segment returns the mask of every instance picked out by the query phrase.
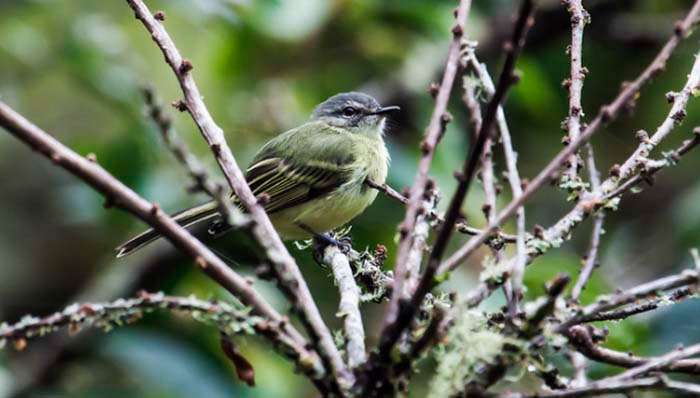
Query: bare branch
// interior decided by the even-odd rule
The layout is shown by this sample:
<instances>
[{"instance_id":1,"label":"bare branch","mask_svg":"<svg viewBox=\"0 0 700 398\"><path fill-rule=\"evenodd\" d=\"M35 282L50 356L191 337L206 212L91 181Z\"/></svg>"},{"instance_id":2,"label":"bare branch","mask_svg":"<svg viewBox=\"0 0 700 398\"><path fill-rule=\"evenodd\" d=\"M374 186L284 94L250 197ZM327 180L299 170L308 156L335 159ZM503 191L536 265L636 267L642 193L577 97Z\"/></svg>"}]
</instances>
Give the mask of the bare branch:
<instances>
[{"instance_id":1,"label":"bare branch","mask_svg":"<svg viewBox=\"0 0 700 398\"><path fill-rule=\"evenodd\" d=\"M571 299L578 300L581 293L585 287L592 274L597 264L598 255L598 251L600 243L600 239L603 232L603 228L605 213L600 210L596 215L594 220L588 252L584 258L584 263L578 279L571 292ZM594 195L600 195L601 184L598 170L596 166L594 153L592 145L588 142L587 147L587 166L591 183L591 188Z\"/></svg>"},{"instance_id":2,"label":"bare branch","mask_svg":"<svg viewBox=\"0 0 700 398\"><path fill-rule=\"evenodd\" d=\"M365 363L367 357L365 347L365 336L361 313L359 308L360 300L360 290L355 281L349 261L346 255L335 245L329 245L324 249L323 258L323 262L330 266L333 275L340 294L340 303L337 315L343 319L344 323L344 334L347 341L346 348L348 365L350 369L354 369Z\"/></svg>"},{"instance_id":3,"label":"bare branch","mask_svg":"<svg viewBox=\"0 0 700 398\"><path fill-rule=\"evenodd\" d=\"M354 378L345 365L328 328L323 320L297 264L284 245L263 208L253 194L225 139L223 131L214 121L204 103L191 73L193 67L190 61L182 57L161 22L157 20L141 0L126 0L162 52L166 61L178 79L184 95L184 105L209 145L229 184L254 221L252 231L257 241L266 252L268 261L273 265L282 290L290 301L298 308L303 322L310 334L312 340L325 364L332 372L342 389L347 389L353 384Z\"/></svg>"},{"instance_id":4,"label":"bare branch","mask_svg":"<svg viewBox=\"0 0 700 398\"><path fill-rule=\"evenodd\" d=\"M628 370L616 376L609 378L609 380L628 380L645 375L653 371L669 368L673 369L672 367L677 361L700 354L700 344L696 344L685 348L680 347L662 356L655 358L650 358L643 364ZM696 366L695 371L696 373L700 373L700 361L695 361Z\"/></svg>"},{"instance_id":5,"label":"bare branch","mask_svg":"<svg viewBox=\"0 0 700 398\"><path fill-rule=\"evenodd\" d=\"M575 347L577 351L584 355L591 360L627 368L634 368L638 369L642 366L654 365L652 370L660 370L666 372L673 372L695 374L700 374L700 360L696 359L682 359L674 357L668 362L664 356L664 362L662 363L657 359L640 357L630 353L617 351L598 346L593 340L591 335L587 327L582 325L578 325L571 328L567 334L570 343ZM642 374L637 369L634 374ZM615 377L619 380L623 379Z\"/></svg>"},{"instance_id":6,"label":"bare branch","mask_svg":"<svg viewBox=\"0 0 700 398\"><path fill-rule=\"evenodd\" d=\"M148 87L143 90L148 113L156 125L165 144L175 157L183 166L194 181L194 185L191 190L204 192L217 202L220 213L225 221L230 225L243 228L248 222L247 217L234 207L223 185L217 182L212 181L205 169L195 156L190 152L185 143L181 141L172 127L172 121L156 98L156 94L153 88Z\"/></svg>"},{"instance_id":7,"label":"bare branch","mask_svg":"<svg viewBox=\"0 0 700 398\"><path fill-rule=\"evenodd\" d=\"M390 198L395 200L402 204L407 205L409 200L405 197L400 193L392 188L386 183L382 184L378 184L370 179L366 179L365 182L366 185L383 193Z\"/></svg>"},{"instance_id":8,"label":"bare branch","mask_svg":"<svg viewBox=\"0 0 700 398\"><path fill-rule=\"evenodd\" d=\"M519 172L517 164L517 154L514 150L510 133L503 108L499 105L496 115L496 122L500 134L507 170L507 175L513 198L519 197L522 193L523 184ZM524 205L516 211L516 252L515 263L511 277L513 283L514 295L516 303L519 297L522 293L522 280L527 260L525 213ZM472 66L476 72L479 79L482 83L485 91L489 96L493 96L495 91L495 87L485 64L479 62L474 53L474 49L471 49L466 56L467 60Z\"/></svg>"},{"instance_id":9,"label":"bare branch","mask_svg":"<svg viewBox=\"0 0 700 398\"><path fill-rule=\"evenodd\" d=\"M447 113L447 106L459 66L460 43L465 30L466 21L471 7L471 0L460 0L455 17L455 24L452 30L453 37L449 47L447 59L441 83L435 96L435 105L421 145L421 149L423 153L418 166L418 171L409 194L409 201L404 219L400 225L401 239L399 245L395 268L395 288L384 319L384 330L394 324L399 316L400 308L400 301L404 290L403 285L407 275L406 265L411 247L413 247L414 231L416 222L425 192L429 189L428 182L428 174L436 148L444 133L447 123L451 120L451 116ZM380 356L386 358L389 349L398 338L401 331L390 336L384 331L382 340L389 340L381 345L387 348L381 349Z\"/></svg>"},{"instance_id":10,"label":"bare branch","mask_svg":"<svg viewBox=\"0 0 700 398\"><path fill-rule=\"evenodd\" d=\"M599 397L605 395L619 393L627 393L638 390L665 390L689 396L696 396L700 394L700 385L684 382L675 381L662 377L650 377L626 381L618 381L614 380L602 382L597 382L591 383L585 386L563 390L541 392L531 395L515 393L505 393L498 396L501 398L566 398L589 397Z\"/></svg>"},{"instance_id":11,"label":"bare branch","mask_svg":"<svg viewBox=\"0 0 700 398\"><path fill-rule=\"evenodd\" d=\"M252 316L244 309L234 307L224 302L203 301L193 297L185 297L167 296L161 293L151 293L141 292L137 298L121 299L105 303L86 303L70 305L62 311L43 318L27 316L17 323L12 325L4 324L0 326L0 340L10 341L17 345L34 338L41 337L65 327L73 334L86 327L95 327L108 331L115 327L131 323L139 319L147 312L160 309L186 314L195 320L211 324L228 336L241 333L268 335L272 336L282 334L278 324L269 322L262 317Z\"/></svg>"},{"instance_id":12,"label":"bare branch","mask_svg":"<svg viewBox=\"0 0 700 398\"><path fill-rule=\"evenodd\" d=\"M437 223L438 218L437 209L437 203L439 199L439 195L436 187L425 191L423 201L417 217L414 229L412 244L407 259L405 279L403 286L404 290L403 295L404 299L410 299L418 284L420 279L420 269L424 254L432 249L428 245L428 239L432 226Z\"/></svg>"},{"instance_id":13,"label":"bare branch","mask_svg":"<svg viewBox=\"0 0 700 398\"><path fill-rule=\"evenodd\" d=\"M556 329L560 332L566 331L571 326L584 322L588 322L602 312L611 310L632 302L654 295L658 293L696 284L699 279L698 274L698 270L686 270L681 273L657 279L630 289L627 289L610 296L604 296L600 298L594 303L583 308L580 313L565 321Z\"/></svg>"},{"instance_id":14,"label":"bare branch","mask_svg":"<svg viewBox=\"0 0 700 398\"><path fill-rule=\"evenodd\" d=\"M569 142L575 140L580 135L581 125L581 118L583 114L581 99L583 84L587 71L582 64L582 49L584 28L590 17L582 5L582 0L569 0L567 3L569 13L571 14L571 44L568 50L570 57L570 78L566 81L569 91L569 111L566 121L568 135L567 138ZM577 153L575 153L569 157L568 171L565 174L568 178L570 182L575 182L579 179L578 174L579 165Z\"/></svg>"},{"instance_id":15,"label":"bare branch","mask_svg":"<svg viewBox=\"0 0 700 398\"><path fill-rule=\"evenodd\" d=\"M680 161L680 158L700 144L700 128L696 127L693 131L693 138L685 140L679 147L665 155L663 159L655 161L650 160L643 163L641 172L635 175L621 184L615 189L605 194L602 200L604 202L622 195L644 181L652 181L652 178L656 173L664 168L674 165Z\"/></svg>"},{"instance_id":16,"label":"bare branch","mask_svg":"<svg viewBox=\"0 0 700 398\"><path fill-rule=\"evenodd\" d=\"M514 70L516 60L524 44L524 37L532 23L533 4L531 0L524 0L518 15L506 59L495 94L490 101L486 111L483 116L483 120L477 141L465 161L463 169L458 176L459 184L446 213L445 218L432 249L426 266L420 281L411 298L410 302L400 306L397 295L395 291L385 324L380 342L379 353L379 358L387 358L391 349L412 318L426 295L432 287L440 262L461 212L461 207L474 174L486 140L490 135L498 107L504 99L509 87L515 82ZM397 271L396 278L397 290L404 276ZM396 263L401 266L401 259Z\"/></svg>"}]
</instances>

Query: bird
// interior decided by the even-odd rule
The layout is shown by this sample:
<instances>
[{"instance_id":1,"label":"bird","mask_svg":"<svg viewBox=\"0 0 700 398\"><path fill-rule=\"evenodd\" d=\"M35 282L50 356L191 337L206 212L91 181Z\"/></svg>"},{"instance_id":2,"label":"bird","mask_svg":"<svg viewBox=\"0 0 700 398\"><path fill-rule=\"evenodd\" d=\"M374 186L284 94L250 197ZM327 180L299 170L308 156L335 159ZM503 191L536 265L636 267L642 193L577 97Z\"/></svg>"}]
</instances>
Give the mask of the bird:
<instances>
[{"instance_id":1,"label":"bird","mask_svg":"<svg viewBox=\"0 0 700 398\"><path fill-rule=\"evenodd\" d=\"M372 96L358 91L335 94L316 106L308 121L271 139L261 147L246 170L245 177L251 190L260 200L273 225L283 240L300 240L312 238L324 238L333 241L326 233L346 224L359 215L375 200L378 191L369 187L368 182L380 185L386 182L390 159L384 138L387 116L401 109L397 106L383 106ZM203 224L208 225L210 233L221 229L222 219L214 200L171 215L184 228ZM161 237L152 228L132 238L116 248L117 257L125 257ZM232 194L233 203L243 209L238 199Z\"/></svg>"}]
</instances>

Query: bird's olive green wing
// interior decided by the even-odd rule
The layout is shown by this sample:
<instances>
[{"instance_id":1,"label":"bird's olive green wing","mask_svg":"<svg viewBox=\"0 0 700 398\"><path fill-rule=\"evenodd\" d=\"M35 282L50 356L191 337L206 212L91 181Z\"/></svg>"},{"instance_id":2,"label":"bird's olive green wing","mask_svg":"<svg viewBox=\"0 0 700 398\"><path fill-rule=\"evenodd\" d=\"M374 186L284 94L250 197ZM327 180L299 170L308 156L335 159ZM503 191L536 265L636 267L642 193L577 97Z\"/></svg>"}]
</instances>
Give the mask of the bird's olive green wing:
<instances>
[{"instance_id":1,"label":"bird's olive green wing","mask_svg":"<svg viewBox=\"0 0 700 398\"><path fill-rule=\"evenodd\" d=\"M350 171L345 163L322 160L306 160L302 163L279 157L272 157L256 161L247 171L246 178L254 194L259 197L266 196L265 209L269 214L296 206L320 197L336 189L348 181L350 175Z\"/></svg>"},{"instance_id":2,"label":"bird's olive green wing","mask_svg":"<svg viewBox=\"0 0 700 398\"><path fill-rule=\"evenodd\" d=\"M348 132L338 130L320 122L310 122L286 132L269 141L259 152L246 172L246 179L255 196L264 196L266 200L264 206L267 213L273 213L308 202L331 192L351 179L354 159L352 144L348 138Z\"/></svg>"}]
</instances>

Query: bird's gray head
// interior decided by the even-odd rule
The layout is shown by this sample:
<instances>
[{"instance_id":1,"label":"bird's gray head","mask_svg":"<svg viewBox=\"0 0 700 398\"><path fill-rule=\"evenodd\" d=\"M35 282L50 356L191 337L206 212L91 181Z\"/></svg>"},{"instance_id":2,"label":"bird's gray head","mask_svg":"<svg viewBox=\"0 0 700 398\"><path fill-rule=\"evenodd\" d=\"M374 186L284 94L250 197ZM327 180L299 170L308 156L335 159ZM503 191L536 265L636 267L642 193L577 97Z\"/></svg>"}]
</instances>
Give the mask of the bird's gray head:
<instances>
[{"instance_id":1,"label":"bird's gray head","mask_svg":"<svg viewBox=\"0 0 700 398\"><path fill-rule=\"evenodd\" d=\"M399 106L393 106L383 107L371 96L363 93L355 92L341 93L331 97L317 106L312 115L312 120L321 120L333 126L347 129L354 133L362 133L370 135L383 133L385 118L387 114L399 110Z\"/></svg>"}]
</instances>

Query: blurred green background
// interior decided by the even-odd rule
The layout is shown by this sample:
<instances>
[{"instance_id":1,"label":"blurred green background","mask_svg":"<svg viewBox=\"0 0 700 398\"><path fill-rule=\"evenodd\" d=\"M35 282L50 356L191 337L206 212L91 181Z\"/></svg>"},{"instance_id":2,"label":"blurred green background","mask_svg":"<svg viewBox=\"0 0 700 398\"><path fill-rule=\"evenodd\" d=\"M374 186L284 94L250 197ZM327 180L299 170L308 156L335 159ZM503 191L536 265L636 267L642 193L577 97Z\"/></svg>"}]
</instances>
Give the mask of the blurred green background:
<instances>
[{"instance_id":1,"label":"blurred green background","mask_svg":"<svg viewBox=\"0 0 700 398\"><path fill-rule=\"evenodd\" d=\"M235 154L244 166L264 141L303 122L316 104L338 91L362 90L402 108L387 136L392 158L389 183L398 189L412 184L420 139L434 103L426 93L427 84L439 78L446 52L455 0L173 0L147 2L153 10L164 9L167 27L184 56L193 61L195 78L215 119L224 129ZM144 111L140 87L151 83L168 104L180 95L177 84L154 44L124 1L1 0L0 5L0 98L81 154L95 153L100 164L141 194L171 212L206 199L186 194L187 176L162 145ZM0 144L0 320L15 322L24 314L46 315L77 300L105 300L145 289L210 298L228 297L163 241L127 259L115 261L112 248L145 226L127 215L103 208L101 197L3 132ZM232 367L219 351L216 331L179 317L158 313L131 327L106 334L94 332L71 338L61 335L31 342L25 352L0 351L0 397L20 392L33 397L298 397L315 396L311 385L257 338L241 339L242 350L255 366L258 387L251 390L236 380ZM698 244L700 229L700 158L692 152L675 168L660 173L654 187L622 202L621 210L607 217L599 270L584 295L584 301L599 293L631 286L689 265L688 249ZM566 114L567 93L560 83L568 76L568 15L559 0L543 1L519 66L524 76L509 97L506 109L524 178L534 176L561 147L560 123ZM656 53L692 1L584 1L593 18L584 40L584 62L590 72L584 88L584 110L589 118L617 93L621 80L634 78ZM644 90L635 110L599 133L594 140L598 164L603 173L633 151L637 129L654 130L669 109L663 93L681 89L699 46L697 35L682 43L663 74ZM700 341L699 305L689 302L612 325L609 346L642 354L661 353L678 343ZM480 42L479 54L495 76L501 65L500 47L510 32L515 1L475 1L468 25L469 36ZM431 173L447 198L455 187L451 176L467 152L467 118L456 89L450 109L455 118L439 148ZM351 224L355 248L385 243L393 255L395 227L404 211L392 201L380 196L371 208ZM531 298L542 293L542 283L563 269L576 276L590 227L588 222L577 230L573 241L537 260L526 275ZM335 327L337 295L327 271L314 264L308 253L289 247L300 262L326 319ZM570 207L565 192L546 186L528 205L528 227L552 224ZM215 174L219 172L188 116L173 113L176 129ZM485 250L453 276L446 289L465 291L476 281ZM700 120L699 103L691 101L686 121L662 147L668 150L687 137ZM481 189L475 184L464 210L475 224L483 224ZM365 304L370 344L374 343L383 307ZM271 285L256 282L271 302L284 312L289 307ZM411 393L422 397L430 371L418 376ZM501 303L500 293L486 304L494 308ZM614 369L595 366L596 376Z\"/></svg>"}]
</instances>

